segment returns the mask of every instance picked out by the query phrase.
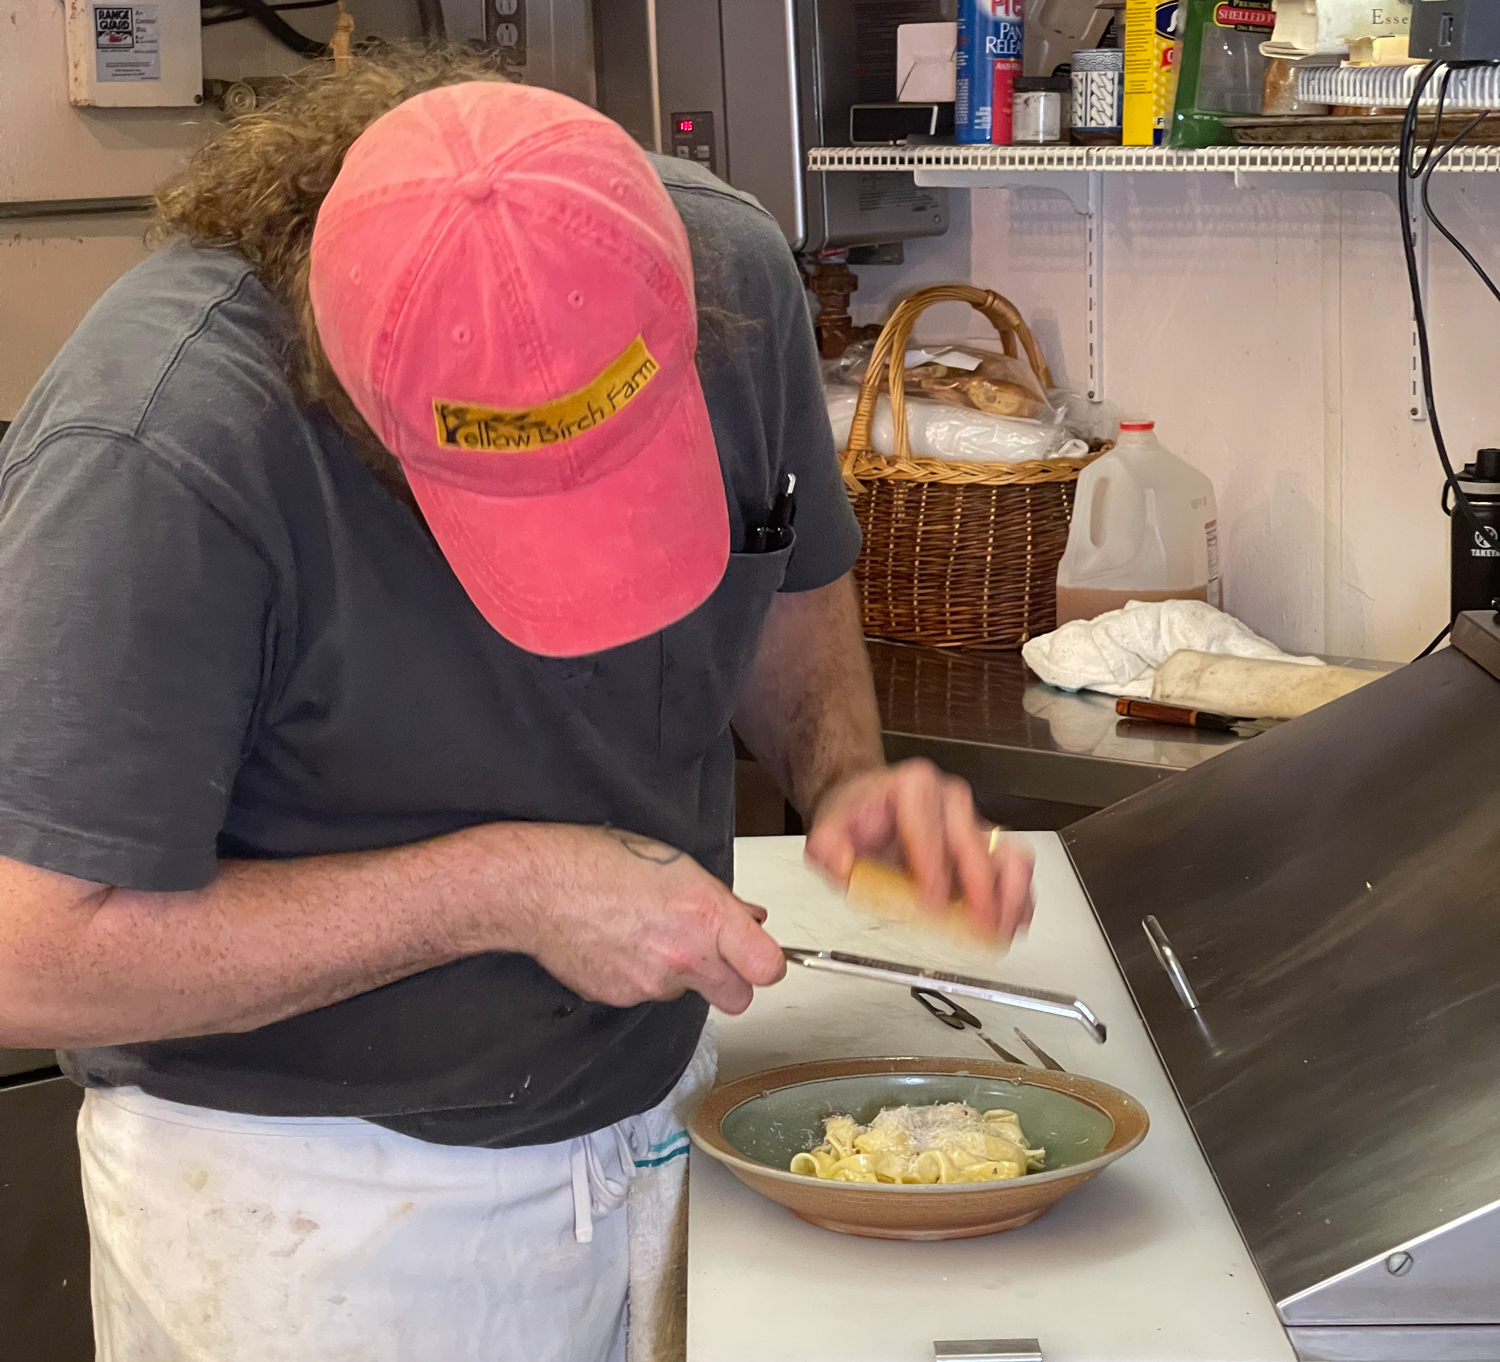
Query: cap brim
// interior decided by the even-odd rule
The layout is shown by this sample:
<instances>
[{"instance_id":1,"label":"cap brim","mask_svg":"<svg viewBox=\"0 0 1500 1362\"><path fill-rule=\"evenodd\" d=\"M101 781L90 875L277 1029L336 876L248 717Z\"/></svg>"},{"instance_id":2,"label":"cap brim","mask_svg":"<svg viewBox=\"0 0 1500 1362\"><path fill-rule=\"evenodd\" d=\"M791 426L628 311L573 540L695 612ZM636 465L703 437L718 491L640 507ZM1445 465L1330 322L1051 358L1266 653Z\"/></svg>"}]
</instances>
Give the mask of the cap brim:
<instances>
[{"instance_id":1,"label":"cap brim","mask_svg":"<svg viewBox=\"0 0 1500 1362\"><path fill-rule=\"evenodd\" d=\"M729 557L729 527L725 493L709 417L700 385L692 374L642 451L626 465L595 481L563 493L506 498L475 494L405 467L412 491L442 552L480 613L502 636L531 653L571 658L639 640L685 617L705 601L723 577Z\"/></svg>"}]
</instances>

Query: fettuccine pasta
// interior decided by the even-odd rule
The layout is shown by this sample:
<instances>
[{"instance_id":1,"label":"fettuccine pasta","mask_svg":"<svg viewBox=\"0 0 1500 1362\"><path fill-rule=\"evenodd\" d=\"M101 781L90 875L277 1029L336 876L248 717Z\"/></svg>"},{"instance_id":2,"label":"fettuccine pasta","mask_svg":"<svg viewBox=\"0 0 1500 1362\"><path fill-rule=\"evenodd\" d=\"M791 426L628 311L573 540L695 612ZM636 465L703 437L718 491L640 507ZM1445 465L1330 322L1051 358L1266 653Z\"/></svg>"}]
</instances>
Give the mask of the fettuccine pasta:
<instances>
[{"instance_id":1,"label":"fettuccine pasta","mask_svg":"<svg viewBox=\"0 0 1500 1362\"><path fill-rule=\"evenodd\" d=\"M882 1110L868 1126L859 1125L848 1114L826 1117L824 1142L811 1151L793 1156L789 1170L796 1174L843 1182L925 1184L1006 1180L1042 1168L1046 1150L1029 1148L1015 1112L998 1108L981 1113L965 1103L951 1103L920 1107L901 1106Z\"/></svg>"}]
</instances>

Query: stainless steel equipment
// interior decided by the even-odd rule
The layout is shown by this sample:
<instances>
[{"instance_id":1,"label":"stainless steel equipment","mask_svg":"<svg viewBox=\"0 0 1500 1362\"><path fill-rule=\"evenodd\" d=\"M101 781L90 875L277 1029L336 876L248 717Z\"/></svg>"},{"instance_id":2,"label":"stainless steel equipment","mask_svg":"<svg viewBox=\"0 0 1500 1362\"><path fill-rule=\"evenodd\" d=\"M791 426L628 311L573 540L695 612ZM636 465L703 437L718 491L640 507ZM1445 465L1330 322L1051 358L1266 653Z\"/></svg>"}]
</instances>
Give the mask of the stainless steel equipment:
<instances>
[{"instance_id":1,"label":"stainless steel equipment","mask_svg":"<svg viewBox=\"0 0 1500 1362\"><path fill-rule=\"evenodd\" d=\"M816 951L791 947L782 947L787 961L811 969L975 999L1060 1016L1077 1022L1085 1028L1095 1041L1102 1044L1106 1038L1106 1028L1089 1007L1079 999L1054 992L835 951Z\"/></svg>"},{"instance_id":2,"label":"stainless steel equipment","mask_svg":"<svg viewBox=\"0 0 1500 1362\"><path fill-rule=\"evenodd\" d=\"M806 170L807 150L816 145L843 145L850 137L850 108L895 101L896 29L900 24L955 20L958 0L440 0L448 35L504 51L529 80L594 103L649 148L694 161L754 196L775 215L794 249L811 256L944 234L948 223L947 190L918 187L909 171L826 174ZM1025 62L1027 74L1048 74L1079 48L1093 47L1123 0L1038 0L1026 17Z\"/></svg>"},{"instance_id":3,"label":"stainless steel equipment","mask_svg":"<svg viewBox=\"0 0 1500 1362\"><path fill-rule=\"evenodd\" d=\"M53 1052L0 1050L0 1355L28 1362L88 1362L95 1356L89 1296L89 1244L80 1184L78 1155L74 1130L83 1091L58 1073Z\"/></svg>"},{"instance_id":4,"label":"stainless steel equipment","mask_svg":"<svg viewBox=\"0 0 1500 1362\"><path fill-rule=\"evenodd\" d=\"M825 174L805 170L808 148L847 140L851 105L895 100L895 30L898 24L954 18L954 0L594 0L595 80L599 106L645 145L700 163L731 184L752 194L776 217L794 250L813 254L943 234L949 221L946 190L919 188L910 173Z\"/></svg>"},{"instance_id":5,"label":"stainless steel equipment","mask_svg":"<svg viewBox=\"0 0 1500 1362\"><path fill-rule=\"evenodd\" d=\"M1500 626L1487 611L1459 616L1451 647L1065 830L1062 836L1203 1149L1300 1356L1337 1362L1403 1362L1500 1357L1500 782Z\"/></svg>"},{"instance_id":6,"label":"stainless steel equipment","mask_svg":"<svg viewBox=\"0 0 1500 1362\"><path fill-rule=\"evenodd\" d=\"M12 1079L18 1076L35 1074L41 1071L56 1069L56 1052L44 1050L21 1050L0 1048L0 1080Z\"/></svg>"},{"instance_id":7,"label":"stainless steel equipment","mask_svg":"<svg viewBox=\"0 0 1500 1362\"><path fill-rule=\"evenodd\" d=\"M484 47L504 55L526 82L565 93L585 103L595 103L596 94L593 69L595 38L592 28L591 0L437 0L445 36L451 41ZM602 6L608 0L593 0ZM429 5L433 0L417 0Z\"/></svg>"}]
</instances>

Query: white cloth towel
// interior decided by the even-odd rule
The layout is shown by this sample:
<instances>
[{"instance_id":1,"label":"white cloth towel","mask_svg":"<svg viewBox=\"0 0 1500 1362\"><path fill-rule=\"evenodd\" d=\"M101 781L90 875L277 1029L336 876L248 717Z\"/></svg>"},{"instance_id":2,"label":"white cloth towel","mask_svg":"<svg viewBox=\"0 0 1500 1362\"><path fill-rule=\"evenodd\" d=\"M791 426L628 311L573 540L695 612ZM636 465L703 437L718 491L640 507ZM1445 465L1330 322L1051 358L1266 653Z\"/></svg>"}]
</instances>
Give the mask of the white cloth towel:
<instances>
[{"instance_id":1,"label":"white cloth towel","mask_svg":"<svg viewBox=\"0 0 1500 1362\"><path fill-rule=\"evenodd\" d=\"M693 1106L713 1085L717 1071L717 1036L710 1020L688 1069L667 1101L634 1119L627 1127L635 1164L627 1200L630 1253L628 1362L682 1362L686 1354L687 1248L687 1176L690 1142L685 1127Z\"/></svg>"},{"instance_id":2,"label":"white cloth towel","mask_svg":"<svg viewBox=\"0 0 1500 1362\"><path fill-rule=\"evenodd\" d=\"M1124 608L1087 620L1070 621L1055 631L1029 640L1022 648L1022 657L1030 669L1047 684L1070 691L1086 689L1131 698L1150 698L1155 671L1174 651L1185 650L1323 666L1317 657L1288 655L1233 617L1199 600L1173 600L1162 602L1129 602Z\"/></svg>"}]
</instances>

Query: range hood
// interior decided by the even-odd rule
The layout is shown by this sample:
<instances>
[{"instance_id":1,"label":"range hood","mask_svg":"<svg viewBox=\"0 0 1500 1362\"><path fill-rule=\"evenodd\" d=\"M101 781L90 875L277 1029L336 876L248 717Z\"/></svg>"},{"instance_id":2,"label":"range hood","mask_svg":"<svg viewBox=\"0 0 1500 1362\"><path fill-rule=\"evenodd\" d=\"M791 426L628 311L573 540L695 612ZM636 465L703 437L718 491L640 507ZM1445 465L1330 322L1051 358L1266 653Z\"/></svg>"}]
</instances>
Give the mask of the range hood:
<instances>
[{"instance_id":1,"label":"range hood","mask_svg":"<svg viewBox=\"0 0 1500 1362\"><path fill-rule=\"evenodd\" d=\"M1452 646L1066 829L1062 837L1205 1154L1300 1357L1328 1362L1434 1362L1435 1358L1500 1359L1500 625L1488 610L1458 617Z\"/></svg>"}]
</instances>

